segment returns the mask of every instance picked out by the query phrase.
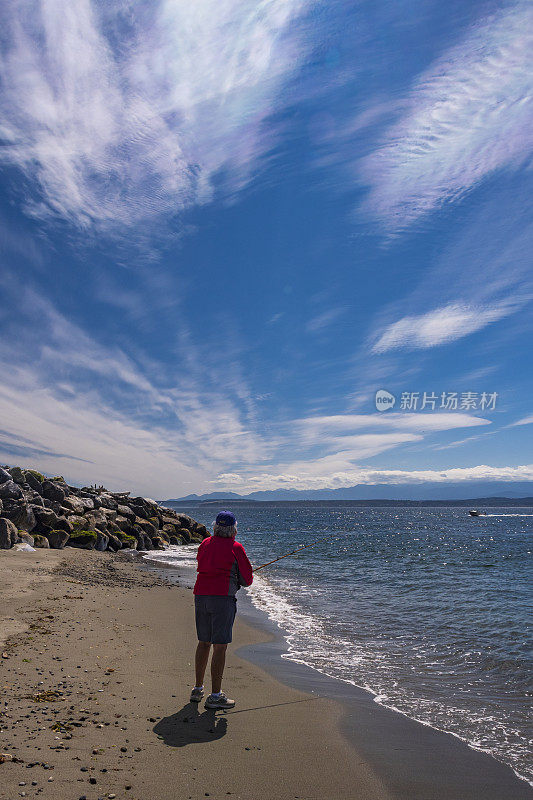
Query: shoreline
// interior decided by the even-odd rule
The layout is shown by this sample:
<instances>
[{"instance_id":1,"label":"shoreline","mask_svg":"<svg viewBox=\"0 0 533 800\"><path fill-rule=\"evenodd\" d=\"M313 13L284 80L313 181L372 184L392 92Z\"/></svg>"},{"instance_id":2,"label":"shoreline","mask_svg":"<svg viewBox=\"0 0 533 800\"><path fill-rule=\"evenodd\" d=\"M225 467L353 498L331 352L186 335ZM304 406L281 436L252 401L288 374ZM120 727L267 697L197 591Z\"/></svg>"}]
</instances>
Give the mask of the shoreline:
<instances>
[{"instance_id":1,"label":"shoreline","mask_svg":"<svg viewBox=\"0 0 533 800\"><path fill-rule=\"evenodd\" d=\"M216 714L188 701L194 678L192 664L196 642L192 596L181 568L179 582L163 580L176 570L123 555L66 549L60 551L0 552L0 570L11 579L0 583L2 625L12 637L1 662L3 693L0 749L25 761L0 764L0 799L15 800L18 796L94 800L103 797L161 800L205 797L268 800L315 800L326 797L336 800L464 800L476 797L519 800L533 797L531 787L493 757L475 751L448 734L437 732L373 702L372 695L279 656L284 649L279 631L262 627L249 598L242 596L227 657L223 688L238 702L234 710ZM38 702L29 699L44 691L58 691L59 697Z\"/></svg>"},{"instance_id":2,"label":"shoreline","mask_svg":"<svg viewBox=\"0 0 533 800\"><path fill-rule=\"evenodd\" d=\"M511 767L495 758L492 754L475 748L458 736L418 721L395 709L376 703L374 694L368 690L327 675L310 666L282 657L288 650L283 630L263 611L254 606L248 593L242 591L238 597L238 617L270 638L257 643L239 646L235 651L236 655L254 664L285 685L335 700L342 708L338 726L350 744L382 779L394 798L405 800L449 799L466 800L508 800L533 798L533 788L527 780L517 775ZM175 572L176 568L158 561L151 561L149 555L139 562L150 571ZM194 569L188 566L180 566L180 585L193 586L195 575Z\"/></svg>"}]
</instances>

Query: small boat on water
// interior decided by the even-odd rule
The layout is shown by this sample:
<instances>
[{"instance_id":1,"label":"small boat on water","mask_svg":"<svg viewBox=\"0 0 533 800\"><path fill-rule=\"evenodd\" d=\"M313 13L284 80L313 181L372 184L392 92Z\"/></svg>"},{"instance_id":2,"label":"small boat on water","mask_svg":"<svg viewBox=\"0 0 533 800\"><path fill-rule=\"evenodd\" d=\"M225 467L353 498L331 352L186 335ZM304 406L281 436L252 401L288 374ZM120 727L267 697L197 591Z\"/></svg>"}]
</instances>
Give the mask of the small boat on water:
<instances>
[{"instance_id":1,"label":"small boat on water","mask_svg":"<svg viewBox=\"0 0 533 800\"><path fill-rule=\"evenodd\" d=\"M479 510L474 509L469 511L469 515L473 517L486 516L486 512L479 511Z\"/></svg>"}]
</instances>

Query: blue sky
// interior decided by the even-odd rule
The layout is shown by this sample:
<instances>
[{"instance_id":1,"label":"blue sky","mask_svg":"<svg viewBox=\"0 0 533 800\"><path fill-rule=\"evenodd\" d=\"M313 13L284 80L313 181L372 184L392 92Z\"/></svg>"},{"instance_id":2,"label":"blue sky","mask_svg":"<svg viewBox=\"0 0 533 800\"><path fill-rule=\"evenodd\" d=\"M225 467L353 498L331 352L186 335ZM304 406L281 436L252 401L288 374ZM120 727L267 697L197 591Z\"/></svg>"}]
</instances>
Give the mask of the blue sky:
<instances>
[{"instance_id":1,"label":"blue sky","mask_svg":"<svg viewBox=\"0 0 533 800\"><path fill-rule=\"evenodd\" d=\"M160 497L216 490L315 489L388 482L533 480L531 200L533 11L527 2L395 2L320 3L301 0L112 2L23 0L0 5L0 108L1 116L0 460L64 475L71 483L98 483ZM401 409L404 393L477 393L476 408ZM379 413L373 398L380 388L396 395L395 408ZM479 408L482 392L498 394L493 408Z\"/></svg>"}]
</instances>

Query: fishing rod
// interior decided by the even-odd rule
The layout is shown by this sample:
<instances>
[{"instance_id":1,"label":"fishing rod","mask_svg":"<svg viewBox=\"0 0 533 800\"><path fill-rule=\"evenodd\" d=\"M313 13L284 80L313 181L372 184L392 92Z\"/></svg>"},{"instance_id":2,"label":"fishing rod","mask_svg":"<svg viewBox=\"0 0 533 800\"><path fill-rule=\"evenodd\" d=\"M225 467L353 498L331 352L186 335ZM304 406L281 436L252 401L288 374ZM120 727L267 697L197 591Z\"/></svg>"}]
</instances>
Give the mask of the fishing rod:
<instances>
[{"instance_id":1,"label":"fishing rod","mask_svg":"<svg viewBox=\"0 0 533 800\"><path fill-rule=\"evenodd\" d=\"M315 541L311 543L300 547L292 551L272 560L253 569L252 572L255 572L267 566L302 550L315 545L326 540L330 541L333 539L340 538L341 534L340 535L324 537Z\"/></svg>"}]
</instances>

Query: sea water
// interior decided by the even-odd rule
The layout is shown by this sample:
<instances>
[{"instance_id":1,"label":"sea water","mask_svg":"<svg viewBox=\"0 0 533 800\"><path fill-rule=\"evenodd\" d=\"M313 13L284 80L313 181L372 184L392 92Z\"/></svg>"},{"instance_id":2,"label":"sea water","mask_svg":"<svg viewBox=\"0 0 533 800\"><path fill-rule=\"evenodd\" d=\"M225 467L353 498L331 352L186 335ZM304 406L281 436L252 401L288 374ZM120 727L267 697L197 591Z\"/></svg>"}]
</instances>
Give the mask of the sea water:
<instances>
[{"instance_id":1,"label":"sea water","mask_svg":"<svg viewBox=\"0 0 533 800\"><path fill-rule=\"evenodd\" d=\"M323 673L372 691L376 701L429 725L450 732L512 766L517 774L533 783L531 705L533 664L530 621L533 509L492 509L486 517L471 518L465 507L372 508L344 504L248 504L232 508L238 518L238 535L254 567L326 535L326 540L257 572L249 592L253 604L267 613L281 628L287 640L286 658L308 665ZM196 566L194 546L149 553L149 557L172 564ZM212 530L216 506L179 507Z\"/></svg>"}]
</instances>

